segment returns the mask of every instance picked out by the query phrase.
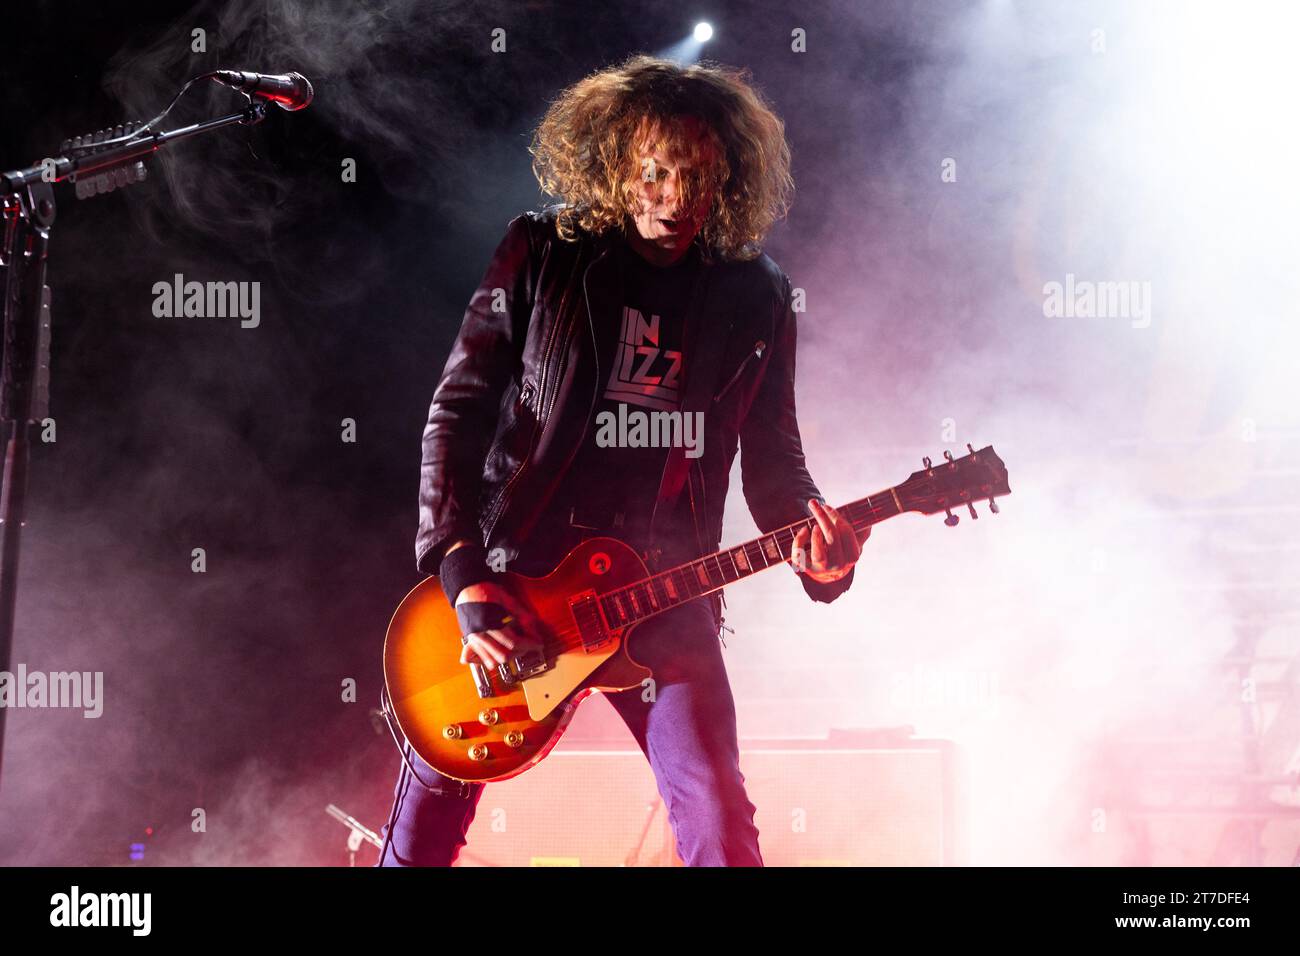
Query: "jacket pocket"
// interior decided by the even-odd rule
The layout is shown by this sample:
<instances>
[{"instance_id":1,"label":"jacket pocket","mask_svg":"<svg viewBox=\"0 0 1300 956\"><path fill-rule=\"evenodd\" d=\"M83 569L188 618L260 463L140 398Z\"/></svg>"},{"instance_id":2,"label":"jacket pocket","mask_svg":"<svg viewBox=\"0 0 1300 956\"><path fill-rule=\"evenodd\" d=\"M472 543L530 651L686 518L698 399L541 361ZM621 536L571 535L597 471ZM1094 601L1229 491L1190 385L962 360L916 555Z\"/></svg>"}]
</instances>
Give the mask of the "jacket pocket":
<instances>
[{"instance_id":1,"label":"jacket pocket","mask_svg":"<svg viewBox=\"0 0 1300 956\"><path fill-rule=\"evenodd\" d=\"M483 467L483 478L488 484L502 479L503 461L509 454L521 430L535 421L538 390L531 375L524 378L512 401L502 407L499 422L501 426L485 457Z\"/></svg>"}]
</instances>

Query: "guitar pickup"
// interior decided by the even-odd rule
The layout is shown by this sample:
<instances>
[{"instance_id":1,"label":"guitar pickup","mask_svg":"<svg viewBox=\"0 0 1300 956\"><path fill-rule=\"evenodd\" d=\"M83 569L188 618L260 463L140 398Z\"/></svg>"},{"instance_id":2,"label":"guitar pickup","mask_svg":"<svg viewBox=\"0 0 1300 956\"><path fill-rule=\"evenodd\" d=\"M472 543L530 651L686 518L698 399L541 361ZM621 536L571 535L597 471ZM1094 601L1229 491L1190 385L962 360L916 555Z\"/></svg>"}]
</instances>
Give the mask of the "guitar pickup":
<instances>
[{"instance_id":1,"label":"guitar pickup","mask_svg":"<svg viewBox=\"0 0 1300 956\"><path fill-rule=\"evenodd\" d=\"M569 606L586 653L592 653L598 650L609 641L609 635L600 608L598 598L594 588L569 598Z\"/></svg>"}]
</instances>

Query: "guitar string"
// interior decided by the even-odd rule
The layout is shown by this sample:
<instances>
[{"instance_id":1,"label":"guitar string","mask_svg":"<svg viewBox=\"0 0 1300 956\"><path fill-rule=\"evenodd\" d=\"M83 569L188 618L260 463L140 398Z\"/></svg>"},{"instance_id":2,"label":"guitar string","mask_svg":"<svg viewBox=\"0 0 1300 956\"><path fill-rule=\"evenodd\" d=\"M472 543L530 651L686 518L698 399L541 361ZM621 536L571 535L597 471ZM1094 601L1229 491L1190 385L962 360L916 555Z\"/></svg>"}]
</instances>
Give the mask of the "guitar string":
<instances>
[{"instance_id":1,"label":"guitar string","mask_svg":"<svg viewBox=\"0 0 1300 956\"><path fill-rule=\"evenodd\" d=\"M724 580L722 584L713 585L711 581L709 589L675 601L667 606L655 609L649 614L639 615L635 621L630 620L614 627L614 631L645 620L662 612L707 595L745 577L751 576L776 564L790 564L790 558L782 558L779 562L774 560L761 568L754 567L751 562L749 574L739 575L732 581ZM761 538L737 546L728 552L719 552L687 563L678 567L607 592L599 596L600 601L616 594L621 594L637 587L648 587L652 581L684 570L711 558L718 560L723 553L731 553L762 542ZM575 626L549 632L548 639L543 645L546 650L557 647L563 651L580 649L585 646L580 628ZM774 531L763 538L775 538L784 532L790 532L797 527L811 527L815 519L807 519ZM860 532L876 522L863 522L859 519L860 526L851 520L855 533ZM850 506L846 506L840 511L847 513ZM873 506L871 510L876 511L879 506ZM789 544L793 545L793 533ZM854 506L865 502L854 502ZM719 574L722 566L719 562Z\"/></svg>"},{"instance_id":2,"label":"guitar string","mask_svg":"<svg viewBox=\"0 0 1300 956\"><path fill-rule=\"evenodd\" d=\"M668 570L601 594L601 602L641 587L653 593L653 582L666 580L676 575L683 581L697 580L699 575L690 573L702 569L709 582L707 589L691 595L687 587L688 597L675 600L671 598L668 607L654 609L650 614L636 616L641 620L690 600L704 596L769 567L774 563L789 564L790 558L784 556L787 546L791 547L797 535L796 529L812 529L816 519L808 518L777 529L770 533L728 549L698 558ZM883 505L872 505L871 499L887 493L880 493L850 503L838 509L847 516L856 533L877 522L865 520L865 516L854 517L850 512L859 511L865 506L871 518L893 500L888 498ZM775 559L769 560L764 545L765 539L772 539L782 557L779 562ZM729 558L737 574L733 580L727 580L721 561L724 554ZM710 559L717 564L722 583L714 586L711 573L705 565ZM760 568L755 566L749 555L751 546L765 560L765 565ZM735 553L740 551L747 565L747 573L741 574L735 563ZM782 540L788 535L789 541Z\"/></svg>"},{"instance_id":3,"label":"guitar string","mask_svg":"<svg viewBox=\"0 0 1300 956\"><path fill-rule=\"evenodd\" d=\"M682 599L670 599L669 607L655 608L648 614L636 614L637 622L696 598L704 596L771 566L763 546L764 540L770 538L777 544L779 552L783 554L785 545L780 537L789 534L791 547L796 533L793 529L814 527L815 519L809 518L798 521L735 547L698 558L668 570L601 594L598 600L603 603L610 598L643 587L654 597L654 581L667 580L677 574L682 581L690 581L693 576L688 571L702 569L710 585L698 594L692 594ZM935 469L931 467L925 474L844 505L838 510L848 518L856 533L886 518L897 516L907 510L902 507L899 492L910 499L910 486L915 482L924 482L933 478ZM728 581L721 561L724 554L729 558L737 575L734 581ZM763 568L754 568L748 552L753 545L766 562ZM705 565L709 560L713 560L722 579L722 584L712 585L711 574ZM741 574L735 564L735 553L740 551L748 566L746 574ZM975 456L977 462L979 452L972 452L972 456L947 461L945 471L958 467L956 462ZM877 519L876 514L892 503L894 511ZM884 504L873 504L873 498L884 498ZM979 490L992 492L991 485L985 484ZM789 563L790 559L782 557L781 563ZM865 507L867 515L860 514Z\"/></svg>"},{"instance_id":4,"label":"guitar string","mask_svg":"<svg viewBox=\"0 0 1300 956\"><path fill-rule=\"evenodd\" d=\"M790 564L792 559L785 556L787 546L791 548L799 530L810 529L816 525L816 518L806 518L736 546L694 559L676 567L646 577L597 596L597 609L607 627L611 615L607 613L605 601L640 588L651 597L649 614L636 611L637 602L633 599L634 618L623 622L612 630L621 630L693 600L709 595L735 582L769 568L775 563ZM855 535L881 521L904 513L898 491L907 491L912 479L908 481L849 503L838 509L848 519ZM575 625L549 632L542 642L543 650L576 650L586 647L581 628ZM682 583L699 579L689 571L702 571L708 583L700 593L691 593L693 586L684 588L687 597L673 597L666 585L675 574ZM662 593L670 599L666 606L655 607L655 582L665 582ZM780 560L769 560L764 543L768 538L776 544ZM728 581L722 562L723 554L729 559L737 577ZM721 582L715 585L705 562L715 561ZM765 563L763 567L756 567L748 552L752 546ZM745 564L745 574L736 563L736 552L741 554ZM876 516L890 505L894 505L894 512ZM873 504L873 498L884 497L883 504ZM991 490L986 484L980 491Z\"/></svg>"}]
</instances>

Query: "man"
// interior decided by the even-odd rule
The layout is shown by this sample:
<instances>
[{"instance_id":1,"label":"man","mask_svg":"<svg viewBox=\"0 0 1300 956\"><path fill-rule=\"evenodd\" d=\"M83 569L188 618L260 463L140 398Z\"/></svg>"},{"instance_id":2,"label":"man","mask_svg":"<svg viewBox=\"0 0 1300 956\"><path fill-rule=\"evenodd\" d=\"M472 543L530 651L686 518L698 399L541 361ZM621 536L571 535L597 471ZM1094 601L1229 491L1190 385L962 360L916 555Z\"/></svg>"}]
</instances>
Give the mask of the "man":
<instances>
[{"instance_id":1,"label":"man","mask_svg":"<svg viewBox=\"0 0 1300 956\"><path fill-rule=\"evenodd\" d=\"M551 106L533 138L534 170L543 189L563 203L513 220L470 304L432 402L423 444L417 567L437 574L465 632L462 662L495 666L530 636L513 622L525 615L488 565L542 576L586 536L620 537L642 553L653 571L717 550L730 468L739 447L746 503L764 533L810 516L816 520L795 539L795 565L811 598L828 602L848 588L861 545L848 522L823 502L805 467L794 407L795 325L789 279L760 249L761 240L787 209L792 186L784 127L740 71L636 57L569 87ZM637 689L607 695L652 764L682 858L689 865L762 865L755 826L739 768L735 710L719 647L720 604L706 597L651 618L632 634L634 655L656 675L652 702ZM380 865L451 865L484 788L443 778L406 747ZM596 425L633 412L680 412L684 440L693 421L703 425L686 449L617 441Z\"/></svg>"}]
</instances>

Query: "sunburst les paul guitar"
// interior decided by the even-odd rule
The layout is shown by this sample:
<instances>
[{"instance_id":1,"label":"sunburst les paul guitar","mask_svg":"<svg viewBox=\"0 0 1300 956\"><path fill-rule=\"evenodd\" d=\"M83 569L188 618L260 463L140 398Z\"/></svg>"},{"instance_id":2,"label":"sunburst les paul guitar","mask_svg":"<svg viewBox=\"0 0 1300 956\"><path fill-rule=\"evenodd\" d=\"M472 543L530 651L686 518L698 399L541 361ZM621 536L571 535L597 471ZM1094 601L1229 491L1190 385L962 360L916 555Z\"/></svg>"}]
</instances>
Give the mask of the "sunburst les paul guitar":
<instances>
[{"instance_id":1,"label":"sunburst les paul guitar","mask_svg":"<svg viewBox=\"0 0 1300 956\"><path fill-rule=\"evenodd\" d=\"M436 577L427 578L404 598L390 622L384 646L384 670L388 711L417 754L436 771L463 782L499 781L518 775L541 761L557 742L582 700L594 691L617 691L645 685L653 673L634 658L628 640L638 623L675 606L713 592L767 568L790 563L796 533L812 524L812 518L653 575L635 550L614 538L591 538L572 550L549 576L534 578L502 571L503 583L528 615L534 646L494 668L460 663L461 631ZM909 511L924 514L946 513L946 524L957 525L956 509L966 508L976 517L975 503L985 501L996 514L996 498L1010 493L1006 468L990 445L976 452L969 444L967 455L934 463L929 459L904 482L838 509L860 534L871 525Z\"/></svg>"}]
</instances>

